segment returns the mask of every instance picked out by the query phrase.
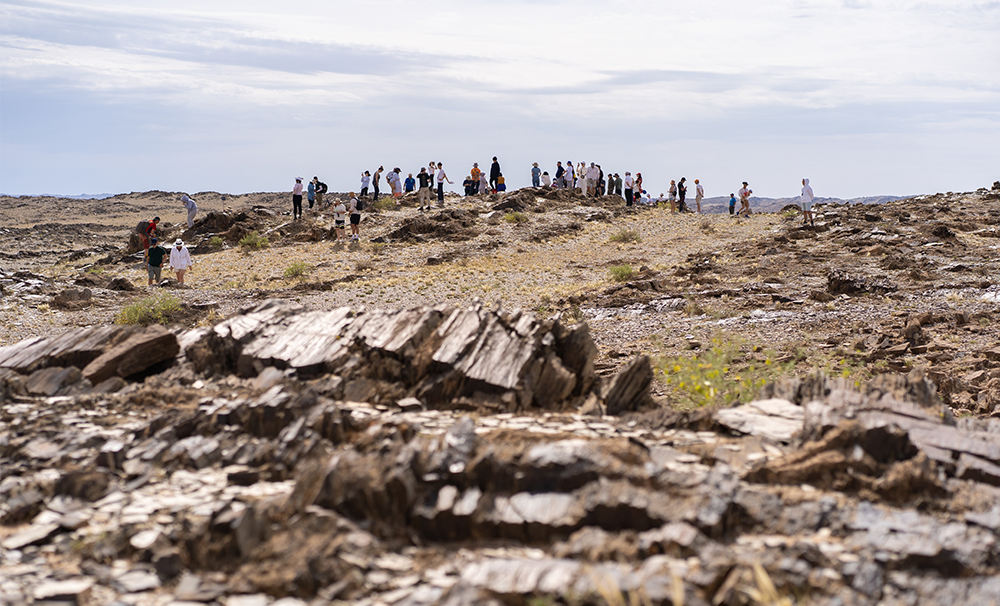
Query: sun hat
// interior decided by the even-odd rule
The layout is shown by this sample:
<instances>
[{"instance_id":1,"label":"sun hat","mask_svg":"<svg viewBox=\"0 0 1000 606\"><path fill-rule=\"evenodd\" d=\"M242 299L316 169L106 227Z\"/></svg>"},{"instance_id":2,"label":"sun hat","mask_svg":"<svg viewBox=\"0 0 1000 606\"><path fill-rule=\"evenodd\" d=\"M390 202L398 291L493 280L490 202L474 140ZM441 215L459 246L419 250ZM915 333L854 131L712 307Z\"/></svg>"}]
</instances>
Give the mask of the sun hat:
<instances>
[{"instance_id":1,"label":"sun hat","mask_svg":"<svg viewBox=\"0 0 1000 606\"><path fill-rule=\"evenodd\" d=\"M178 238L174 243L175 246L183 246L184 243L183 243L182 239Z\"/></svg>"}]
</instances>

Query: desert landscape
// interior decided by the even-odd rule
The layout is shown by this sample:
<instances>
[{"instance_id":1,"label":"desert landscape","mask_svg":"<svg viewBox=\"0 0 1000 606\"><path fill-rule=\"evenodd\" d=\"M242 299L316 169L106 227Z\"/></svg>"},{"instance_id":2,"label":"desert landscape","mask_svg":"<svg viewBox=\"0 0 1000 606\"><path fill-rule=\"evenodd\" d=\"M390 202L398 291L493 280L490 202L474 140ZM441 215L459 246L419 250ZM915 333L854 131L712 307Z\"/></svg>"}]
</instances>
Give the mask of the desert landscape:
<instances>
[{"instance_id":1,"label":"desert landscape","mask_svg":"<svg viewBox=\"0 0 1000 606\"><path fill-rule=\"evenodd\" d=\"M1000 182L976 191L817 205L814 227L790 204L742 220L725 214L672 214L664 207L626 209L621 199L539 188L464 198L449 196L444 207L421 213L413 196L366 208L359 243L335 244L331 209L318 207L294 222L288 193L193 193L201 211L187 230L178 192L149 191L103 198L0 197L0 580L0 603L295 605L623 604L1000 604ZM165 243L182 238L196 262L182 287L167 270L160 285L148 287L135 225L158 214Z\"/></svg>"}]
</instances>

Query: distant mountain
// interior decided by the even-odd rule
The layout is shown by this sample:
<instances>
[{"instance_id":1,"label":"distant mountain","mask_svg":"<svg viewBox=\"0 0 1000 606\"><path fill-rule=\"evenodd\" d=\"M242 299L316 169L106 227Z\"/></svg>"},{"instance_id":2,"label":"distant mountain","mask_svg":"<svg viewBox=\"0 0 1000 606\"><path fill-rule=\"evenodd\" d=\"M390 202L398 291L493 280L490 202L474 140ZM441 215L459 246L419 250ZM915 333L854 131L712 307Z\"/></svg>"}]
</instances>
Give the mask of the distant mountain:
<instances>
[{"instance_id":1,"label":"distant mountain","mask_svg":"<svg viewBox=\"0 0 1000 606\"><path fill-rule=\"evenodd\" d=\"M55 194L36 194L17 196L10 196L0 193L0 197L25 198L42 197L71 199L104 199L112 197L117 194L106 193L100 194L61 195Z\"/></svg>"},{"instance_id":2,"label":"distant mountain","mask_svg":"<svg viewBox=\"0 0 1000 606\"><path fill-rule=\"evenodd\" d=\"M751 209L755 212L779 212L790 204L799 205L799 196L794 197L780 198L751 197ZM859 204L883 204L891 201L908 198L913 196L870 196L847 199L814 197L814 204L834 204L841 205L848 204L852 205ZM708 213L728 213L729 197L715 197L702 199L702 211ZM693 199L688 199L689 206L693 206Z\"/></svg>"}]
</instances>

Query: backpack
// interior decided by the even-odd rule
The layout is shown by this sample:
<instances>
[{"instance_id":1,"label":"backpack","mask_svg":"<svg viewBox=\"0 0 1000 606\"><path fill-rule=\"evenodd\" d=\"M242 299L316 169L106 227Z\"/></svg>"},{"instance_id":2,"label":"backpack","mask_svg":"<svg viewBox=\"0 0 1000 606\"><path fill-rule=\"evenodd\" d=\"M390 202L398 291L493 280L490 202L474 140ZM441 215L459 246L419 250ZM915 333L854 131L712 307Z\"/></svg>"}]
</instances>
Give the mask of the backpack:
<instances>
[{"instance_id":1,"label":"backpack","mask_svg":"<svg viewBox=\"0 0 1000 606\"><path fill-rule=\"evenodd\" d=\"M320 193L327 193L328 189L327 185L323 182L319 182L317 188L317 192Z\"/></svg>"},{"instance_id":2,"label":"backpack","mask_svg":"<svg viewBox=\"0 0 1000 606\"><path fill-rule=\"evenodd\" d=\"M138 223L136 227L136 232L141 235L145 235L150 224L150 221L144 220Z\"/></svg>"},{"instance_id":3,"label":"backpack","mask_svg":"<svg viewBox=\"0 0 1000 606\"><path fill-rule=\"evenodd\" d=\"M364 197L357 197L356 199L357 201L355 206L358 211L362 211L365 209L365 205L366 205Z\"/></svg>"}]
</instances>

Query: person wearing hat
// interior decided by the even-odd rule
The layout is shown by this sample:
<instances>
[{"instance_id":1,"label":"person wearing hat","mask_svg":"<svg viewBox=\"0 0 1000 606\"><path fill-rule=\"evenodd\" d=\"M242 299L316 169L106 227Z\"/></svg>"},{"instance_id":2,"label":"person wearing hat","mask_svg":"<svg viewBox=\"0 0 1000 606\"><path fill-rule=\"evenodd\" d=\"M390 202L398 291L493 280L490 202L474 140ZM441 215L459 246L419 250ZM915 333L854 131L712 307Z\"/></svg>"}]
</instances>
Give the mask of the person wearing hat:
<instances>
[{"instance_id":1,"label":"person wearing hat","mask_svg":"<svg viewBox=\"0 0 1000 606\"><path fill-rule=\"evenodd\" d=\"M293 220L301 218L302 212L302 192L303 190L302 177L296 177L292 193L293 195L292 202L293 200Z\"/></svg>"},{"instance_id":2,"label":"person wearing hat","mask_svg":"<svg viewBox=\"0 0 1000 606\"><path fill-rule=\"evenodd\" d=\"M185 193L182 196L181 200L187 212L187 224L189 229L193 228L194 222L194 218L198 210L196 202Z\"/></svg>"},{"instance_id":3,"label":"person wearing hat","mask_svg":"<svg viewBox=\"0 0 1000 606\"><path fill-rule=\"evenodd\" d=\"M743 181L742 184L742 188L737 192L741 206L739 210L737 211L736 216L740 216L749 217L751 213L750 204L750 197L753 192L748 186L748 182Z\"/></svg>"},{"instance_id":4,"label":"person wearing hat","mask_svg":"<svg viewBox=\"0 0 1000 606\"><path fill-rule=\"evenodd\" d=\"M152 286L154 282L159 283L161 279L162 264L168 251L158 244L158 240L155 236L150 239L150 246L145 255L145 263L149 280L147 285Z\"/></svg>"},{"instance_id":5,"label":"person wearing hat","mask_svg":"<svg viewBox=\"0 0 1000 606\"><path fill-rule=\"evenodd\" d=\"M478 163L474 163L472 168L470 172L470 178L473 184L473 194L476 194L480 193L480 184L482 172L480 168L478 167Z\"/></svg>"},{"instance_id":6,"label":"person wearing hat","mask_svg":"<svg viewBox=\"0 0 1000 606\"><path fill-rule=\"evenodd\" d=\"M532 187L540 187L541 183L541 171L539 167L537 162L533 162L531 172L532 183Z\"/></svg>"},{"instance_id":7,"label":"person wearing hat","mask_svg":"<svg viewBox=\"0 0 1000 606\"><path fill-rule=\"evenodd\" d=\"M169 267L174 270L178 282L183 285L184 283L184 275L193 264L190 253L182 240L178 238L174 243L174 246L170 249Z\"/></svg>"}]
</instances>

